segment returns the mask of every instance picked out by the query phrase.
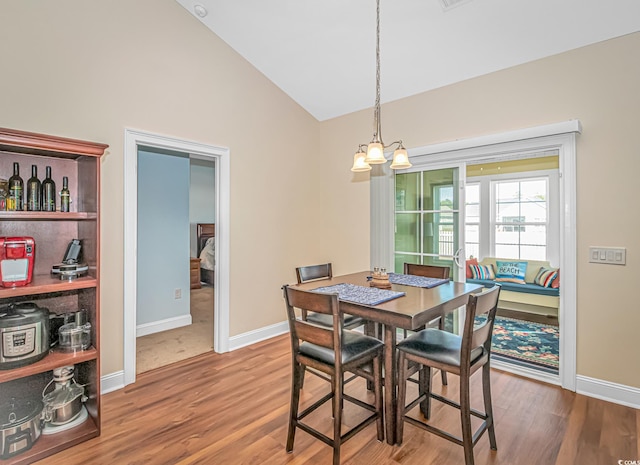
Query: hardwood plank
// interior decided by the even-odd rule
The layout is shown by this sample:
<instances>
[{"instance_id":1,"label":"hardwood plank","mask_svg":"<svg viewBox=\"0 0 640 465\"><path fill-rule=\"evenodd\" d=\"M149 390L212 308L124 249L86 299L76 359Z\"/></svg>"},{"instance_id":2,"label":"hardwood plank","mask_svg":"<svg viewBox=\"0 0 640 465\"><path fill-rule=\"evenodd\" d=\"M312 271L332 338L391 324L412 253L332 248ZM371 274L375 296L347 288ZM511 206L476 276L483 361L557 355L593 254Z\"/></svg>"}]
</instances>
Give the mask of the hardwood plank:
<instances>
[{"instance_id":1,"label":"hardwood plank","mask_svg":"<svg viewBox=\"0 0 640 465\"><path fill-rule=\"evenodd\" d=\"M331 448L301 431L297 431L292 455L285 452L290 384L289 336L284 335L228 354L208 354L140 375L136 383L102 397L102 435L38 462L47 465L122 464L165 464L170 465L231 464L250 465L259 464L324 465L331 462ZM578 395L550 385L495 370L491 373L498 451L491 451L485 434L475 447L476 465L551 464L562 465L615 463L619 460L638 460L640 417L637 410ZM462 448L407 424L402 446L393 446L376 441L375 425L371 425L343 445L341 462L346 465L398 465L457 464L463 461ZM459 435L459 417L456 409L434 402L432 421ZM328 391L328 383L308 374L301 397L304 406ZM441 387L439 374L434 373L434 390L452 398L458 395L458 377L449 376L449 386ZM472 377L472 403L474 408L482 409L480 375ZM363 381L347 384L348 392L361 396L370 395ZM321 427L331 424L329 409L321 410L311 420ZM362 413L346 402L345 425L353 424ZM409 390L413 396L416 388L410 385Z\"/></svg>"}]
</instances>

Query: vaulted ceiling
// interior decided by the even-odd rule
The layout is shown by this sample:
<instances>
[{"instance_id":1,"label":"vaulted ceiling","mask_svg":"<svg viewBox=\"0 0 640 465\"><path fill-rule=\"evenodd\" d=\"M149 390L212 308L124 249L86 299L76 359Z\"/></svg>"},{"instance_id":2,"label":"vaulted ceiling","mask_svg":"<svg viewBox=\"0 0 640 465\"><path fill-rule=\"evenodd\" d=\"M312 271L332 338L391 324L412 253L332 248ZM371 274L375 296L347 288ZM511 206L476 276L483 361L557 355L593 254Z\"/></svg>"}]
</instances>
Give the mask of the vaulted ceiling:
<instances>
[{"instance_id":1,"label":"vaulted ceiling","mask_svg":"<svg viewBox=\"0 0 640 465\"><path fill-rule=\"evenodd\" d=\"M384 103L619 36L640 31L640 0L381 0L381 99ZM375 95L375 58L376 2L371 0L175 0L179 3L317 119L321 121L373 106Z\"/></svg>"}]
</instances>

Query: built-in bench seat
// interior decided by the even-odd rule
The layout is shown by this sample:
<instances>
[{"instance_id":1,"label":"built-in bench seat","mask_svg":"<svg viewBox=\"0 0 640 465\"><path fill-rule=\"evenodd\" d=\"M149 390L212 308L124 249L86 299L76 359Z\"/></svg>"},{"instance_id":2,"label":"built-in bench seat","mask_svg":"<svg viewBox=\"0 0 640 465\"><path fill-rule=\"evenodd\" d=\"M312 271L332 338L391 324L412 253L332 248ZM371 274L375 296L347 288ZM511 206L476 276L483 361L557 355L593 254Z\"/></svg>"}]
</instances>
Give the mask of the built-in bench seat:
<instances>
[{"instance_id":1,"label":"built-in bench seat","mask_svg":"<svg viewBox=\"0 0 640 465\"><path fill-rule=\"evenodd\" d=\"M525 277L526 284L522 284L509 282L499 282L502 286L499 303L499 308L507 310L537 314L557 318L558 315L560 288L544 287L534 283L535 278L541 267L552 268L548 261L520 260L515 260L486 257L478 263L487 266L492 266L495 271L497 268L496 261L528 261ZM495 286L496 281L492 280L467 278L467 283L476 283L488 288Z\"/></svg>"}]
</instances>

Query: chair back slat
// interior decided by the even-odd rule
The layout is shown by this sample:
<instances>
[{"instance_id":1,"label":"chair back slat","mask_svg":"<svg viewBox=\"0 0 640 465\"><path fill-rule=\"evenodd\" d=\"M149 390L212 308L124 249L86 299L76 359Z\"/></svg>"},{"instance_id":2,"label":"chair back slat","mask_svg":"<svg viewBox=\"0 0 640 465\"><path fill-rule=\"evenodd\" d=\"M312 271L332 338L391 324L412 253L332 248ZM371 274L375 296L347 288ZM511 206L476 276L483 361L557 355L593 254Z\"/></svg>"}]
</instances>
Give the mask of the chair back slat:
<instances>
[{"instance_id":1,"label":"chair back slat","mask_svg":"<svg viewBox=\"0 0 640 465\"><path fill-rule=\"evenodd\" d=\"M484 347L487 352L490 352L492 334L501 286L498 284L493 287L479 294L471 295L466 310L466 316L462 340L461 355L461 366L468 366L470 357L471 351L479 347ZM477 325L475 323L475 316L486 315L486 319L481 323Z\"/></svg>"},{"instance_id":2,"label":"chair back slat","mask_svg":"<svg viewBox=\"0 0 640 465\"><path fill-rule=\"evenodd\" d=\"M334 338L333 329L331 328L322 327L308 323L303 320L297 320L295 323L295 333L298 339L303 341L307 341L314 344L331 349L334 347Z\"/></svg>"},{"instance_id":3,"label":"chair back slat","mask_svg":"<svg viewBox=\"0 0 640 465\"><path fill-rule=\"evenodd\" d=\"M332 349L338 354L340 353L343 327L343 317L339 309L338 294L328 294L299 290L285 284L283 288L293 348L295 353L301 341L306 341L324 347ZM310 311L333 315L333 326L329 328L311 323L297 317L295 311L296 307L302 311Z\"/></svg>"},{"instance_id":4,"label":"chair back slat","mask_svg":"<svg viewBox=\"0 0 640 465\"><path fill-rule=\"evenodd\" d=\"M426 277L435 278L441 278L445 279L449 278L450 274L450 268L443 266L427 265L423 265L408 263L404 263L404 274Z\"/></svg>"},{"instance_id":5,"label":"chair back slat","mask_svg":"<svg viewBox=\"0 0 640 465\"><path fill-rule=\"evenodd\" d=\"M325 264L313 265L300 267L296 268L296 272L297 280L298 284L321 279L328 279L332 278L332 263L327 263Z\"/></svg>"}]
</instances>

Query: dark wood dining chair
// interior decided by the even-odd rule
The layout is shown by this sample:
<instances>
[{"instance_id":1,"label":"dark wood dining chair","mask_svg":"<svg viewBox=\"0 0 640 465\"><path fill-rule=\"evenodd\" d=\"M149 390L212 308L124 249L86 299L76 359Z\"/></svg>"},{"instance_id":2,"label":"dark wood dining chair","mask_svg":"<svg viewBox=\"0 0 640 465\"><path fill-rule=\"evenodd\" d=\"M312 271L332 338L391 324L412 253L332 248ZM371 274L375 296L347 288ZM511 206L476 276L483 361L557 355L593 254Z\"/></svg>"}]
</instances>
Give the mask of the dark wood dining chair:
<instances>
[{"instance_id":1,"label":"dark wood dining chair","mask_svg":"<svg viewBox=\"0 0 640 465\"><path fill-rule=\"evenodd\" d=\"M324 264L304 266L296 268L297 283L300 284L313 281L320 281L332 278L332 263L326 263ZM333 319L331 315L314 312L309 312L305 309L301 309L301 319L323 326L328 327L333 327ZM347 329L354 329L367 323L363 318L351 315L344 314L344 327ZM328 381L330 380L322 373L312 369L309 372ZM354 378L350 378L345 381L349 382ZM365 331L365 333L370 335L370 331ZM304 385L304 377L303 375L302 386Z\"/></svg>"},{"instance_id":2,"label":"dark wood dining chair","mask_svg":"<svg viewBox=\"0 0 640 465\"><path fill-rule=\"evenodd\" d=\"M314 281L323 280L332 278L332 263L327 263L323 264L297 267L296 274L298 284ZM302 308L301 313L302 319L325 326L333 326L332 316L319 313L308 312ZM348 329L352 329L362 325L366 322L360 317L345 314L344 326Z\"/></svg>"},{"instance_id":3,"label":"dark wood dining chair","mask_svg":"<svg viewBox=\"0 0 640 465\"><path fill-rule=\"evenodd\" d=\"M448 279L450 275L450 268L445 266L427 265L408 263L404 263L404 274L427 277L435 278ZM437 323L440 330L444 330L444 315L442 315L429 324ZM441 378L443 386L448 384L446 372L441 371ZM404 338L407 338L407 330L404 330ZM424 327L417 329L420 330L426 328Z\"/></svg>"},{"instance_id":4,"label":"dark wood dining chair","mask_svg":"<svg viewBox=\"0 0 640 465\"><path fill-rule=\"evenodd\" d=\"M290 454L293 450L296 429L298 428L333 447L333 465L339 465L341 444L372 423L376 421L378 441L384 441L382 383L382 369L384 353L384 344L378 339L344 329L344 315L339 308L338 294L326 294L296 289L286 284L283 288L290 331L292 354L292 382L290 412L286 449ZM303 411L299 413L300 394L306 366L325 373L331 379L331 391ZM344 379L347 372L360 376L373 384L374 404L367 403L344 393ZM333 434L331 438L304 422L303 419L332 398ZM372 413L355 426L343 433L342 428L343 401L350 401ZM330 316L333 321L332 327L323 327L296 317L295 308Z\"/></svg>"},{"instance_id":5,"label":"dark wood dining chair","mask_svg":"<svg viewBox=\"0 0 640 465\"><path fill-rule=\"evenodd\" d=\"M497 450L490 387L490 362L492 334L500 290L501 286L497 285L479 294L470 296L466 309L466 317L462 336L429 327L398 343L398 380L399 384L397 418L397 442L402 444L404 423L407 422L462 446L464 450L465 465L474 465L473 447L484 432L488 431L491 450ZM459 409L462 427L462 438L406 414L418 404L426 420L430 419L432 398ZM460 397L459 403L431 392L431 368L435 368L460 376ZM472 409L470 405L470 376L482 367L482 384L485 413ZM425 372L420 378L424 382L419 386L418 397L407 405L406 400L406 388L409 377L417 371ZM471 414L483 421L477 430L472 434ZM477 315L482 317L476 320Z\"/></svg>"}]
</instances>

